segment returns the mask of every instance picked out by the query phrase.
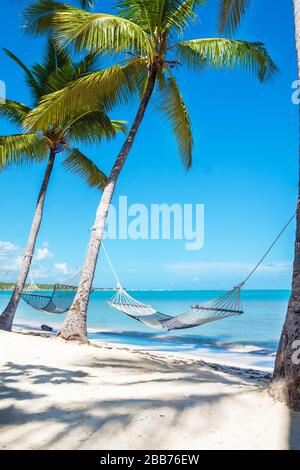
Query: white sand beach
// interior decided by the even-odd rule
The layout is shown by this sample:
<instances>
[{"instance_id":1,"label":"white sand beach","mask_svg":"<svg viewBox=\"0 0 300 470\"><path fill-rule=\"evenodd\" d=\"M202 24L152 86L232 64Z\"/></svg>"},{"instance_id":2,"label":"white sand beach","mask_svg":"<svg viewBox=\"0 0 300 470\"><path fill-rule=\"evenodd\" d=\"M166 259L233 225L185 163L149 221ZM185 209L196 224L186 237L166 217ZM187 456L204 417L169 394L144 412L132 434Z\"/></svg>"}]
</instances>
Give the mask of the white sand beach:
<instances>
[{"instance_id":1,"label":"white sand beach","mask_svg":"<svg viewBox=\"0 0 300 470\"><path fill-rule=\"evenodd\" d=\"M169 450L184 449L300 449L300 414L292 413L285 407L271 400L266 391L267 380L264 373L208 364L171 355L142 352L114 345L100 343L88 345L69 344L60 340L27 334L0 332L1 349L0 354L1 397L0 410L0 449L133 449Z\"/></svg>"}]
</instances>

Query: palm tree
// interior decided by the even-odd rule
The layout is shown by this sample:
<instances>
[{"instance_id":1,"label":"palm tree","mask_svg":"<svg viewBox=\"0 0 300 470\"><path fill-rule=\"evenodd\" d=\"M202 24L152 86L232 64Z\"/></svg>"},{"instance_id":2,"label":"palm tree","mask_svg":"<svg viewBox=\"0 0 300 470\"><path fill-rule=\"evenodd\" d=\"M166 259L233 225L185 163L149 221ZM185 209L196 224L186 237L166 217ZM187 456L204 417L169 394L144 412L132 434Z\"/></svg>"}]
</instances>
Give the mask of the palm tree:
<instances>
[{"instance_id":1,"label":"palm tree","mask_svg":"<svg viewBox=\"0 0 300 470\"><path fill-rule=\"evenodd\" d=\"M107 69L98 71L78 80L61 91L45 98L37 109L29 115L26 121L28 128L44 127L48 119L58 118L65 119L75 106L89 105L95 99L99 100L109 108L118 103L127 103L135 92L139 92L140 98L137 113L128 136L114 164L110 174L99 205L78 290L70 311L59 333L64 339L85 341L87 333L87 312L89 297L108 212L118 179L132 147L153 93L156 89L161 99L158 108L170 122L178 143L179 152L185 167L190 169L192 162L193 139L189 115L173 72L176 67L186 64L191 68L200 71L208 67L215 69L224 68L231 69L238 66L256 74L262 82L268 81L277 69L262 43L252 43L220 38L182 40L183 34L191 23L197 21L196 6L205 3L201 0L118 0L118 15L89 13L73 7L54 2L42 0L29 6L25 13L29 31L35 34L41 34L54 29L56 38L61 45L72 42L77 50L99 51L110 54L115 53L118 59L122 54L122 60Z\"/></svg>"},{"instance_id":2,"label":"palm tree","mask_svg":"<svg viewBox=\"0 0 300 470\"><path fill-rule=\"evenodd\" d=\"M48 158L46 169L38 198L31 229L18 278L13 293L7 306L0 317L0 329L11 330L16 310L30 269L36 242L42 219L46 194L56 158L61 154L64 158L64 168L83 177L91 187L104 188L107 179L103 172L88 158L78 149L73 146L76 142L99 143L103 137L110 138L114 137L117 131L125 131L125 124L120 121L111 121L108 117L103 108L94 104L94 106L82 108L58 126L53 120L45 131L37 130L33 133L24 133L0 137L0 170L2 171L13 165L18 165L24 163L42 163ZM96 54L90 54L77 64L73 63L69 54L64 51L57 52L51 40L49 40L45 59L42 64L36 64L30 69L18 58L6 49L6 53L25 71L27 83L34 99L34 106L36 106L42 96L61 87L65 86L68 82L92 70L96 63ZM25 119L33 108L16 101L7 100L4 104L0 105L0 116L4 117L22 129Z\"/></svg>"},{"instance_id":3,"label":"palm tree","mask_svg":"<svg viewBox=\"0 0 300 470\"><path fill-rule=\"evenodd\" d=\"M292 281L292 289L285 321L281 335L279 346L277 353L272 383L269 389L271 394L274 398L283 402L295 410L300 411L300 365L293 360L296 345L300 338L300 250L300 178L299 176L298 199L296 213L296 237ZM234 32L238 26L246 9L250 4L250 0L222 0L220 10L220 29ZM293 0L295 23L296 43L296 47L298 63L298 75L300 81L300 0Z\"/></svg>"}]
</instances>

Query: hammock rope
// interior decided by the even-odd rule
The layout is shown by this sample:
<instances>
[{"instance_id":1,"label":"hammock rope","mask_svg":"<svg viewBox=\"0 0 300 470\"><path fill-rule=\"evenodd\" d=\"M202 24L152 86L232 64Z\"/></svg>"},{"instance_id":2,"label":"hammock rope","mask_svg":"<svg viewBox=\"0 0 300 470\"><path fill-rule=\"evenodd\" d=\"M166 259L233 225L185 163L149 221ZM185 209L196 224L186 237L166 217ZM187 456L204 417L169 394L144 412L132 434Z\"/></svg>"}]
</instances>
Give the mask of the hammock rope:
<instances>
[{"instance_id":1,"label":"hammock rope","mask_svg":"<svg viewBox=\"0 0 300 470\"><path fill-rule=\"evenodd\" d=\"M295 212L279 233L266 252L244 280L231 290L203 305L195 305L191 307L189 311L175 316L167 315L156 310L151 306L140 302L134 298L122 287L121 283L102 241L102 245L103 251L117 283L116 293L108 303L112 307L132 318L150 327L169 331L185 329L191 328L224 319L239 316L244 313L241 301L241 291L246 284L259 268L297 215Z\"/></svg>"},{"instance_id":2,"label":"hammock rope","mask_svg":"<svg viewBox=\"0 0 300 470\"><path fill-rule=\"evenodd\" d=\"M23 291L26 293L30 294L37 291L40 291L40 289L35 283L33 279L32 273L31 270L29 274L30 278L30 285Z\"/></svg>"}]
</instances>

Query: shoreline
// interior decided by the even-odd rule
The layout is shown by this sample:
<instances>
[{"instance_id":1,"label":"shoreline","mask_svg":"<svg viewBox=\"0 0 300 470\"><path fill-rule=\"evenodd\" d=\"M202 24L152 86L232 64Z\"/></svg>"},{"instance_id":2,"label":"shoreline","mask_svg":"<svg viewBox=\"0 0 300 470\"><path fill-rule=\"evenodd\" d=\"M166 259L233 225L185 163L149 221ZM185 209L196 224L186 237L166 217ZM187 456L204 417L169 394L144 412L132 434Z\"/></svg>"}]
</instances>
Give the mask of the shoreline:
<instances>
[{"instance_id":1,"label":"shoreline","mask_svg":"<svg viewBox=\"0 0 300 470\"><path fill-rule=\"evenodd\" d=\"M180 341L178 344L177 337L167 335L162 338L158 335L159 339L155 341L143 341L143 334L140 334L136 337L139 342L133 343L127 338L134 338L133 333L128 336L127 332L116 330L93 328L88 328L89 342L96 345L101 344L107 344L113 347L125 348L134 351L164 357L177 358L182 361L202 362L223 367L250 370L258 370L262 373L271 374L273 370L273 364L268 366L260 364L272 360L276 355L271 351L264 355L260 354L261 349L253 345L230 344L230 348L226 348L221 342L214 342L210 344L205 340L203 344L199 343L197 351L189 350L181 350ZM37 322L28 322L27 320L19 319L14 326L14 331L19 332L26 332L51 336L56 334L58 324L52 322L53 333L41 330L41 323ZM44 324L49 324L46 320ZM157 347L157 343L161 345Z\"/></svg>"},{"instance_id":2,"label":"shoreline","mask_svg":"<svg viewBox=\"0 0 300 470\"><path fill-rule=\"evenodd\" d=\"M223 361L221 357L219 362L210 362L195 355L183 354L179 352L159 351L158 352L145 349L142 349L135 345L105 342L100 340L89 340L87 344L92 347L99 348L106 348L117 351L124 351L139 355L142 357L163 363L166 365L184 365L196 367L205 367L228 374L236 374L243 378L253 380L258 384L264 384L266 385L271 381L272 375L268 369L261 369L249 368L241 364L239 365L229 364ZM37 329L33 330L20 327L15 327L12 333L21 334L27 336L33 336L48 339L55 339L56 332L46 332ZM69 342L63 341L67 344Z\"/></svg>"},{"instance_id":3,"label":"shoreline","mask_svg":"<svg viewBox=\"0 0 300 470\"><path fill-rule=\"evenodd\" d=\"M292 413L284 406L273 401L267 393L268 378L261 376L261 372L243 370L162 354L151 353L105 343L81 344L68 343L43 333L24 331L20 333L0 332L1 393L0 412L0 449L50 449L133 450L154 449L158 450L197 449L299 449L300 413Z\"/></svg>"}]
</instances>

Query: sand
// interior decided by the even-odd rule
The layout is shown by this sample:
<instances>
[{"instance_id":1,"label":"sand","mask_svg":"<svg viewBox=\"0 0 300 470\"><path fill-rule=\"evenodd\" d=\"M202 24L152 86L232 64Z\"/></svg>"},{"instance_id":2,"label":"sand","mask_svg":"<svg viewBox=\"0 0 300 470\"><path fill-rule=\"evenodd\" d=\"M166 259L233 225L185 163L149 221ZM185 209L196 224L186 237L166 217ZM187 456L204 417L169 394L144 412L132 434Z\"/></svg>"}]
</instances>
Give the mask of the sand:
<instances>
[{"instance_id":1,"label":"sand","mask_svg":"<svg viewBox=\"0 0 300 470\"><path fill-rule=\"evenodd\" d=\"M273 401L267 394L268 375L264 373L186 359L173 354L139 352L126 347L100 343L89 345L70 344L60 340L27 334L0 332L0 449L84 449L103 450L126 449L144 450L259 449L300 449L300 413L292 413L284 406Z\"/></svg>"}]
</instances>

